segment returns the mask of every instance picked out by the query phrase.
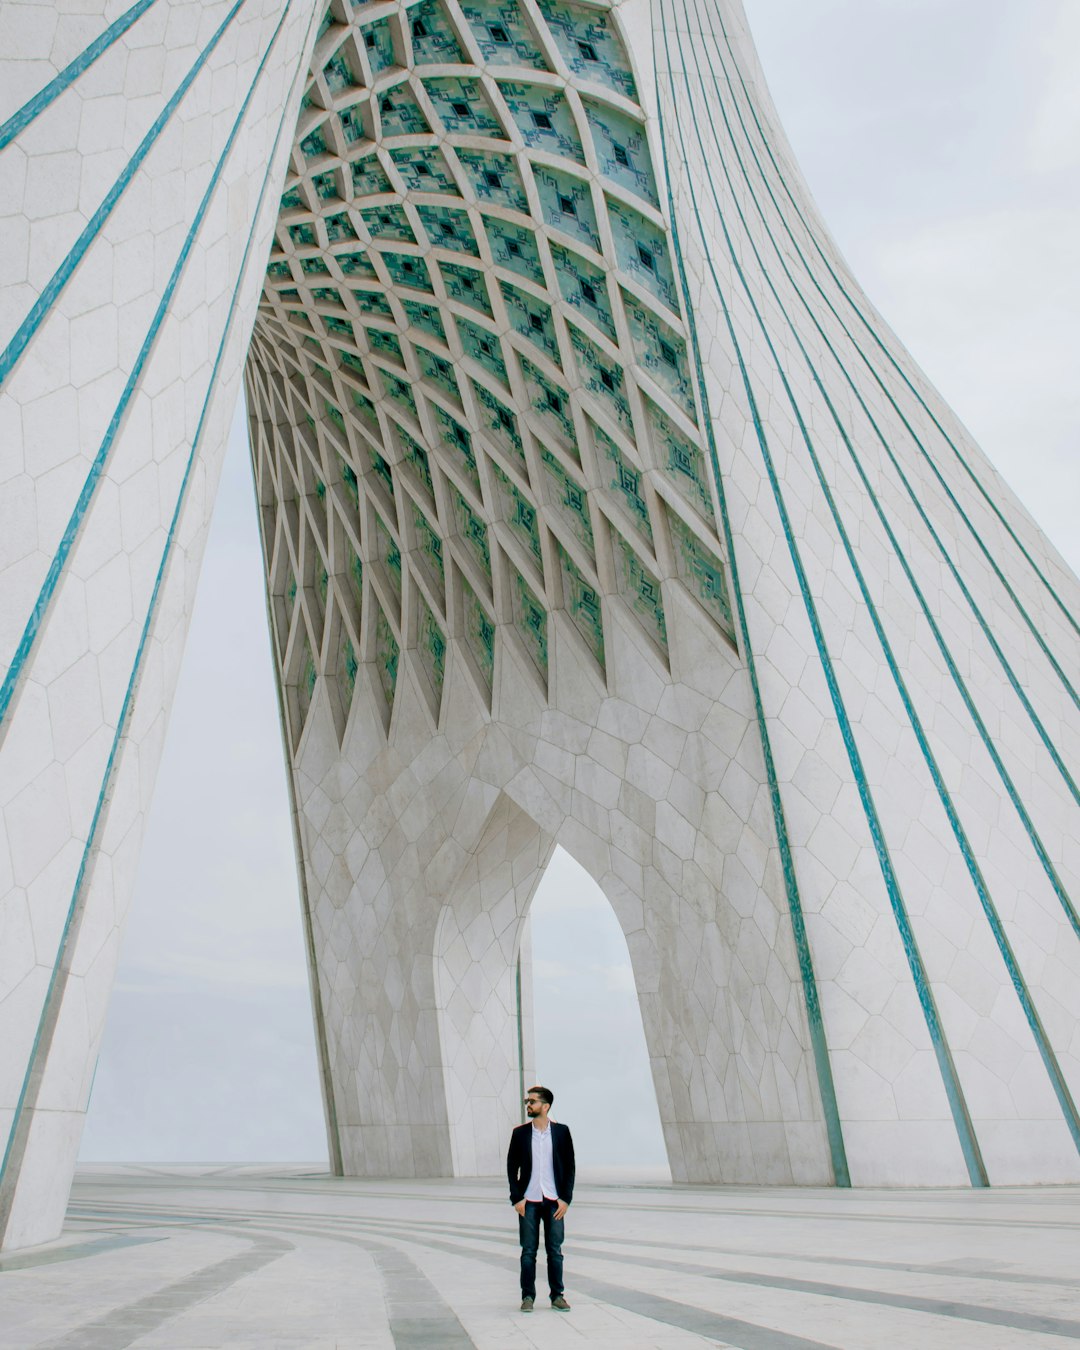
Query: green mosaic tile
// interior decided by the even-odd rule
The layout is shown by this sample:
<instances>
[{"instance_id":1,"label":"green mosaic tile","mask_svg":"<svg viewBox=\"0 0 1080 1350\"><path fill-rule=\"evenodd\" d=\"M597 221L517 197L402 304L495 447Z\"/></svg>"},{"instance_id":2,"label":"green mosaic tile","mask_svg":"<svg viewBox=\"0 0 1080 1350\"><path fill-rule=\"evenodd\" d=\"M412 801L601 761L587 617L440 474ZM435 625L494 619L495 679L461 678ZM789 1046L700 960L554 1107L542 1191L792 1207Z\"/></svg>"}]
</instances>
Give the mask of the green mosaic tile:
<instances>
[{"instance_id":1,"label":"green mosaic tile","mask_svg":"<svg viewBox=\"0 0 1080 1350\"><path fill-rule=\"evenodd\" d=\"M573 422L569 394L554 383L526 358L522 357L521 366L532 408L548 427L557 432L561 442L572 448L576 457L576 436Z\"/></svg>"},{"instance_id":2,"label":"green mosaic tile","mask_svg":"<svg viewBox=\"0 0 1080 1350\"><path fill-rule=\"evenodd\" d=\"M693 421L695 417L695 407L692 389L690 365L684 340L642 303L623 290L623 298L635 354L639 363L659 385L667 391Z\"/></svg>"},{"instance_id":3,"label":"green mosaic tile","mask_svg":"<svg viewBox=\"0 0 1080 1350\"><path fill-rule=\"evenodd\" d=\"M343 337L351 342L355 342L355 335L351 323L346 319L329 315L321 314L320 319L327 333L331 335Z\"/></svg>"},{"instance_id":4,"label":"green mosaic tile","mask_svg":"<svg viewBox=\"0 0 1080 1350\"><path fill-rule=\"evenodd\" d=\"M318 242L313 227L307 224L288 226L287 233L295 248L316 247Z\"/></svg>"},{"instance_id":5,"label":"green mosaic tile","mask_svg":"<svg viewBox=\"0 0 1080 1350\"><path fill-rule=\"evenodd\" d=\"M510 81L500 81L499 88L526 145L532 148L544 150L584 164L585 158L576 124L562 91L549 86Z\"/></svg>"},{"instance_id":6,"label":"green mosaic tile","mask_svg":"<svg viewBox=\"0 0 1080 1350\"><path fill-rule=\"evenodd\" d=\"M576 479L569 474L560 461L548 448L542 447L541 456L546 478L546 498L555 508L559 516L589 552L591 558L595 557L594 538L586 490Z\"/></svg>"},{"instance_id":7,"label":"green mosaic tile","mask_svg":"<svg viewBox=\"0 0 1080 1350\"><path fill-rule=\"evenodd\" d=\"M396 403L410 412L415 419L418 415L416 405L410 385L390 372L380 368L378 373L386 393Z\"/></svg>"},{"instance_id":8,"label":"green mosaic tile","mask_svg":"<svg viewBox=\"0 0 1080 1350\"><path fill-rule=\"evenodd\" d=\"M601 330L611 340L616 340L616 332L605 272L579 255L552 241L551 249L561 294L566 301Z\"/></svg>"},{"instance_id":9,"label":"green mosaic tile","mask_svg":"<svg viewBox=\"0 0 1080 1350\"><path fill-rule=\"evenodd\" d=\"M281 208L284 210L307 210L307 204L299 188L299 184L291 188L282 195L281 200Z\"/></svg>"},{"instance_id":10,"label":"green mosaic tile","mask_svg":"<svg viewBox=\"0 0 1080 1350\"><path fill-rule=\"evenodd\" d=\"M320 597L325 605L327 599L329 584L329 575L327 569L324 567L319 569L317 577L318 590ZM323 499L325 495L325 484L320 484L322 491L319 495L320 499Z\"/></svg>"},{"instance_id":11,"label":"green mosaic tile","mask_svg":"<svg viewBox=\"0 0 1080 1350\"><path fill-rule=\"evenodd\" d=\"M358 476L352 466L344 458L339 456L339 463L342 481L355 508L359 508L359 491Z\"/></svg>"},{"instance_id":12,"label":"green mosaic tile","mask_svg":"<svg viewBox=\"0 0 1080 1350\"><path fill-rule=\"evenodd\" d=\"M722 562L674 512L667 512L679 577L732 642L735 641L730 604L726 568Z\"/></svg>"},{"instance_id":13,"label":"green mosaic tile","mask_svg":"<svg viewBox=\"0 0 1080 1350\"><path fill-rule=\"evenodd\" d=\"M403 455L406 463L411 467L416 478L422 485L429 497L433 498L434 489L428 453L419 443L402 428L397 428Z\"/></svg>"},{"instance_id":14,"label":"green mosaic tile","mask_svg":"<svg viewBox=\"0 0 1080 1350\"><path fill-rule=\"evenodd\" d=\"M626 601L648 635L666 653L668 649L666 623L659 580L621 535L613 531L612 536L615 570L620 593Z\"/></svg>"},{"instance_id":15,"label":"green mosaic tile","mask_svg":"<svg viewBox=\"0 0 1080 1350\"><path fill-rule=\"evenodd\" d=\"M326 227L328 237L330 244L345 242L354 242L358 240L358 236L347 213L343 212L336 215L326 217L324 222Z\"/></svg>"},{"instance_id":16,"label":"green mosaic tile","mask_svg":"<svg viewBox=\"0 0 1080 1350\"><path fill-rule=\"evenodd\" d=\"M350 108L338 110L337 117L346 145L350 145L367 138L367 129L365 125L362 105L356 105Z\"/></svg>"},{"instance_id":17,"label":"green mosaic tile","mask_svg":"<svg viewBox=\"0 0 1080 1350\"><path fill-rule=\"evenodd\" d=\"M323 75L331 94L338 94L354 88L363 87L365 82L362 76L358 77L354 72L348 60L347 49L343 45L326 64L323 69Z\"/></svg>"},{"instance_id":18,"label":"green mosaic tile","mask_svg":"<svg viewBox=\"0 0 1080 1350\"><path fill-rule=\"evenodd\" d=\"M402 303L404 311L410 325L444 342L446 338L445 328L439 311L435 306L423 304L403 298Z\"/></svg>"},{"instance_id":19,"label":"green mosaic tile","mask_svg":"<svg viewBox=\"0 0 1080 1350\"><path fill-rule=\"evenodd\" d=\"M436 147L410 147L390 150L390 155L403 180L408 191L461 196L457 185L441 152Z\"/></svg>"},{"instance_id":20,"label":"green mosaic tile","mask_svg":"<svg viewBox=\"0 0 1080 1350\"><path fill-rule=\"evenodd\" d=\"M479 478L470 433L447 412L437 404L430 405L440 439L450 453L450 460L464 475L479 496L480 490Z\"/></svg>"},{"instance_id":21,"label":"green mosaic tile","mask_svg":"<svg viewBox=\"0 0 1080 1350\"><path fill-rule=\"evenodd\" d=\"M313 696L318 674L312 654L310 643L305 635L302 647L298 678L296 686L296 697L299 716L299 724L295 730L299 733L303 726Z\"/></svg>"},{"instance_id":22,"label":"green mosaic tile","mask_svg":"<svg viewBox=\"0 0 1080 1350\"><path fill-rule=\"evenodd\" d=\"M375 629L375 657L380 687L388 708L392 711L399 665L400 649L389 621L380 606L377 606Z\"/></svg>"},{"instance_id":23,"label":"green mosaic tile","mask_svg":"<svg viewBox=\"0 0 1080 1350\"><path fill-rule=\"evenodd\" d=\"M310 163L328 154L328 149L321 125L308 133L300 142L300 148L306 162Z\"/></svg>"},{"instance_id":24,"label":"green mosaic tile","mask_svg":"<svg viewBox=\"0 0 1080 1350\"><path fill-rule=\"evenodd\" d=\"M320 201L329 202L340 200L341 196L336 172L332 171L317 176L312 179L312 184Z\"/></svg>"},{"instance_id":25,"label":"green mosaic tile","mask_svg":"<svg viewBox=\"0 0 1080 1350\"><path fill-rule=\"evenodd\" d=\"M463 629L467 647L480 670L490 695L493 681L496 625L468 582L462 579Z\"/></svg>"},{"instance_id":26,"label":"green mosaic tile","mask_svg":"<svg viewBox=\"0 0 1080 1350\"><path fill-rule=\"evenodd\" d=\"M589 182L545 165L534 164L533 173L540 199L544 220L554 228L599 252L601 245L596 215Z\"/></svg>"},{"instance_id":27,"label":"green mosaic tile","mask_svg":"<svg viewBox=\"0 0 1080 1350\"><path fill-rule=\"evenodd\" d=\"M292 274L288 262L284 261L276 261L269 264L267 271L269 276L276 279L292 281Z\"/></svg>"},{"instance_id":28,"label":"green mosaic tile","mask_svg":"<svg viewBox=\"0 0 1080 1350\"><path fill-rule=\"evenodd\" d=\"M383 563L397 600L400 607L402 588L402 565L400 548L378 513L374 512L377 555Z\"/></svg>"},{"instance_id":29,"label":"green mosaic tile","mask_svg":"<svg viewBox=\"0 0 1080 1350\"><path fill-rule=\"evenodd\" d=\"M487 529L481 516L476 513L463 495L458 489L451 487L450 494L455 524L459 534L482 569L489 582L491 581L491 561Z\"/></svg>"},{"instance_id":30,"label":"green mosaic tile","mask_svg":"<svg viewBox=\"0 0 1080 1350\"><path fill-rule=\"evenodd\" d=\"M612 23L602 10L589 6L562 3L557 0L542 0L539 7L552 32L561 55L574 76L581 80L598 82L637 102L637 94L628 54Z\"/></svg>"},{"instance_id":31,"label":"green mosaic tile","mask_svg":"<svg viewBox=\"0 0 1080 1350\"><path fill-rule=\"evenodd\" d=\"M367 252L358 250L346 253L334 254L334 259L338 266L346 277L353 278L359 277L367 279L376 280L377 276L376 270Z\"/></svg>"},{"instance_id":32,"label":"green mosaic tile","mask_svg":"<svg viewBox=\"0 0 1080 1350\"><path fill-rule=\"evenodd\" d=\"M416 242L406 214L402 207L393 205L374 208L365 208L358 213L373 239L383 242L389 241L409 243Z\"/></svg>"},{"instance_id":33,"label":"green mosaic tile","mask_svg":"<svg viewBox=\"0 0 1080 1350\"><path fill-rule=\"evenodd\" d=\"M634 523L653 546L653 531L647 503L642 488L643 473L631 464L612 438L593 423L593 431L597 447L602 459L602 467L607 473L606 484L628 510Z\"/></svg>"},{"instance_id":34,"label":"green mosaic tile","mask_svg":"<svg viewBox=\"0 0 1080 1350\"><path fill-rule=\"evenodd\" d=\"M285 606L287 615L291 616L295 603L297 592L297 583L295 575L290 568L287 573L284 595Z\"/></svg>"},{"instance_id":35,"label":"green mosaic tile","mask_svg":"<svg viewBox=\"0 0 1080 1350\"><path fill-rule=\"evenodd\" d=\"M518 6L511 3L494 4L490 3L464 4L462 9L486 63L490 66L522 66L542 70L547 70L546 61L537 47L536 40Z\"/></svg>"},{"instance_id":36,"label":"green mosaic tile","mask_svg":"<svg viewBox=\"0 0 1080 1350\"><path fill-rule=\"evenodd\" d=\"M484 221L489 245L495 264L523 276L541 286L546 284L543 268L533 230L522 226L514 225L493 216L485 216Z\"/></svg>"},{"instance_id":37,"label":"green mosaic tile","mask_svg":"<svg viewBox=\"0 0 1080 1350\"><path fill-rule=\"evenodd\" d=\"M505 139L505 132L493 111L478 81L470 78L450 77L424 80L424 86L446 131L451 135L460 134Z\"/></svg>"},{"instance_id":38,"label":"green mosaic tile","mask_svg":"<svg viewBox=\"0 0 1080 1350\"><path fill-rule=\"evenodd\" d=\"M355 605L355 613L358 626L363 610L363 562L354 552L351 557L349 572L352 592Z\"/></svg>"},{"instance_id":39,"label":"green mosaic tile","mask_svg":"<svg viewBox=\"0 0 1080 1350\"><path fill-rule=\"evenodd\" d=\"M377 450L371 449L371 461L374 472L386 489L392 500L395 495L395 487L392 468L388 461Z\"/></svg>"},{"instance_id":40,"label":"green mosaic tile","mask_svg":"<svg viewBox=\"0 0 1080 1350\"><path fill-rule=\"evenodd\" d=\"M395 191L375 152L361 159L352 161L350 168L354 196L360 198L384 194L389 194Z\"/></svg>"},{"instance_id":41,"label":"green mosaic tile","mask_svg":"<svg viewBox=\"0 0 1080 1350\"><path fill-rule=\"evenodd\" d=\"M412 513L417 549L432 579L436 581L441 590L445 585L445 566L443 554L443 542L440 535L417 505L413 504Z\"/></svg>"},{"instance_id":42,"label":"green mosaic tile","mask_svg":"<svg viewBox=\"0 0 1080 1350\"><path fill-rule=\"evenodd\" d=\"M545 609L521 574L511 567L511 607L515 629L521 638L528 653L545 683L548 675L548 649L547 614Z\"/></svg>"},{"instance_id":43,"label":"green mosaic tile","mask_svg":"<svg viewBox=\"0 0 1080 1350\"><path fill-rule=\"evenodd\" d=\"M465 354L475 360L490 374L506 386L510 385L505 363L502 354L501 343L496 335L461 316L456 316L455 321Z\"/></svg>"},{"instance_id":44,"label":"green mosaic tile","mask_svg":"<svg viewBox=\"0 0 1080 1350\"><path fill-rule=\"evenodd\" d=\"M669 479L684 498L705 520L715 533L716 522L709 485L709 471L702 449L685 435L678 431L670 419L650 400L646 401L650 430L658 461L665 467Z\"/></svg>"},{"instance_id":45,"label":"green mosaic tile","mask_svg":"<svg viewBox=\"0 0 1080 1350\"><path fill-rule=\"evenodd\" d=\"M430 352L425 347L417 346L416 350L423 377L447 394L460 404L461 395L452 365L449 361Z\"/></svg>"},{"instance_id":46,"label":"green mosaic tile","mask_svg":"<svg viewBox=\"0 0 1080 1350\"><path fill-rule=\"evenodd\" d=\"M425 601L420 598L419 607L417 653L420 664L431 686L437 711L441 703L446 664L447 642L442 629Z\"/></svg>"},{"instance_id":47,"label":"green mosaic tile","mask_svg":"<svg viewBox=\"0 0 1080 1350\"><path fill-rule=\"evenodd\" d=\"M677 315L679 311L677 295L669 248L664 232L636 211L611 197L607 201L618 262L635 280Z\"/></svg>"},{"instance_id":48,"label":"green mosaic tile","mask_svg":"<svg viewBox=\"0 0 1080 1350\"><path fill-rule=\"evenodd\" d=\"M396 286L406 287L429 294L433 293L433 287L428 267L424 258L416 255L384 252L381 256L389 274L391 282Z\"/></svg>"},{"instance_id":49,"label":"green mosaic tile","mask_svg":"<svg viewBox=\"0 0 1080 1350\"><path fill-rule=\"evenodd\" d=\"M560 544L556 543L567 613L600 666L605 666L605 652L600 593L588 580Z\"/></svg>"},{"instance_id":50,"label":"green mosaic tile","mask_svg":"<svg viewBox=\"0 0 1080 1350\"><path fill-rule=\"evenodd\" d=\"M328 400L324 400L324 410L330 421L334 424L344 437L346 436L345 421L342 413L336 405Z\"/></svg>"},{"instance_id":51,"label":"green mosaic tile","mask_svg":"<svg viewBox=\"0 0 1080 1350\"><path fill-rule=\"evenodd\" d=\"M424 2L409 9L407 13L407 25L409 29L414 63L418 66L428 64L464 64L468 59L460 45L444 9L436 0L424 0Z\"/></svg>"},{"instance_id":52,"label":"green mosaic tile","mask_svg":"<svg viewBox=\"0 0 1080 1350\"><path fill-rule=\"evenodd\" d=\"M514 533L524 544L542 571L542 550L537 507L512 482L498 466L494 465L494 474L504 518Z\"/></svg>"},{"instance_id":53,"label":"green mosaic tile","mask_svg":"<svg viewBox=\"0 0 1080 1350\"><path fill-rule=\"evenodd\" d=\"M433 246L478 257L479 249L466 211L441 206L417 203L416 209L427 236Z\"/></svg>"},{"instance_id":54,"label":"green mosaic tile","mask_svg":"<svg viewBox=\"0 0 1080 1350\"><path fill-rule=\"evenodd\" d=\"M442 260L439 265L447 292L450 298L474 309L490 318L494 317L483 272Z\"/></svg>"},{"instance_id":55,"label":"green mosaic tile","mask_svg":"<svg viewBox=\"0 0 1080 1350\"><path fill-rule=\"evenodd\" d=\"M601 172L606 177L655 207L659 207L657 188L644 124L607 104L587 99L583 101Z\"/></svg>"},{"instance_id":56,"label":"green mosaic tile","mask_svg":"<svg viewBox=\"0 0 1080 1350\"><path fill-rule=\"evenodd\" d=\"M480 410L481 419L491 438L525 471L524 449L515 414L483 385L470 379L470 387Z\"/></svg>"},{"instance_id":57,"label":"green mosaic tile","mask_svg":"<svg viewBox=\"0 0 1080 1350\"><path fill-rule=\"evenodd\" d=\"M458 159L474 193L480 202L527 213L529 208L526 193L514 157L503 153L458 147L456 152Z\"/></svg>"},{"instance_id":58,"label":"green mosaic tile","mask_svg":"<svg viewBox=\"0 0 1080 1350\"><path fill-rule=\"evenodd\" d=\"M355 389L350 391L355 411L361 420L374 430L378 431L379 425L378 416L374 403L362 393Z\"/></svg>"},{"instance_id":59,"label":"green mosaic tile","mask_svg":"<svg viewBox=\"0 0 1080 1350\"><path fill-rule=\"evenodd\" d=\"M401 345L395 334L381 329L366 328L365 332L372 352L390 359L404 370L404 360Z\"/></svg>"},{"instance_id":60,"label":"green mosaic tile","mask_svg":"<svg viewBox=\"0 0 1080 1350\"><path fill-rule=\"evenodd\" d=\"M501 289L511 325L515 331L527 339L552 359L556 365L561 365L559 349L551 309L547 303L505 282L500 282Z\"/></svg>"},{"instance_id":61,"label":"green mosaic tile","mask_svg":"<svg viewBox=\"0 0 1080 1350\"><path fill-rule=\"evenodd\" d=\"M568 327L577 363L579 376L586 388L606 404L621 425L629 432L633 432L633 423L622 368L619 363L609 358L589 339L572 325Z\"/></svg>"},{"instance_id":62,"label":"green mosaic tile","mask_svg":"<svg viewBox=\"0 0 1080 1350\"><path fill-rule=\"evenodd\" d=\"M322 307L333 305L343 309L340 293L334 287L318 287L312 289L311 293L316 304Z\"/></svg>"},{"instance_id":63,"label":"green mosaic tile","mask_svg":"<svg viewBox=\"0 0 1080 1350\"><path fill-rule=\"evenodd\" d=\"M343 677L344 706L347 711L351 706L354 694L359 665L352 642L347 636L343 636L340 651L340 666Z\"/></svg>"},{"instance_id":64,"label":"green mosaic tile","mask_svg":"<svg viewBox=\"0 0 1080 1350\"><path fill-rule=\"evenodd\" d=\"M330 276L330 269L322 257L307 257L300 259L300 265L305 277L316 276Z\"/></svg>"},{"instance_id":65,"label":"green mosaic tile","mask_svg":"<svg viewBox=\"0 0 1080 1350\"><path fill-rule=\"evenodd\" d=\"M366 290L354 289L350 292L359 311L366 316L375 316L388 319L393 319L393 311L384 293L378 290Z\"/></svg>"},{"instance_id":66,"label":"green mosaic tile","mask_svg":"<svg viewBox=\"0 0 1080 1350\"><path fill-rule=\"evenodd\" d=\"M392 33L388 19L383 19L361 29L363 46L373 75L393 66L395 59Z\"/></svg>"}]
</instances>

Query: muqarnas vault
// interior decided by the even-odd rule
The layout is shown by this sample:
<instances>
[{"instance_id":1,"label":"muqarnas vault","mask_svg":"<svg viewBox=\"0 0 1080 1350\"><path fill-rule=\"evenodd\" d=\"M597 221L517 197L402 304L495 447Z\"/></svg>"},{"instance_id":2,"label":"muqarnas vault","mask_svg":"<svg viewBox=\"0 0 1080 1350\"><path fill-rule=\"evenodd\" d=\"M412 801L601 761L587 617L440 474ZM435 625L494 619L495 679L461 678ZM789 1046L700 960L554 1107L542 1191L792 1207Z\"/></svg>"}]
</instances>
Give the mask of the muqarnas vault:
<instances>
[{"instance_id":1,"label":"muqarnas vault","mask_svg":"<svg viewBox=\"0 0 1080 1350\"><path fill-rule=\"evenodd\" d=\"M859 290L818 217L775 118L738 0L417 0L142 1L87 17L77 5L13 8L2 81L3 352L4 515L0 797L6 834L0 1003L0 1220L8 1247L51 1238L61 1223L232 406L245 386L332 1164L351 1176L457 1175L496 1172L532 1055L526 927L530 896L557 843L600 883L628 940L673 1177L764 1184L979 1185L1080 1180L1080 923L1077 916L1077 583Z\"/></svg>"}]
</instances>

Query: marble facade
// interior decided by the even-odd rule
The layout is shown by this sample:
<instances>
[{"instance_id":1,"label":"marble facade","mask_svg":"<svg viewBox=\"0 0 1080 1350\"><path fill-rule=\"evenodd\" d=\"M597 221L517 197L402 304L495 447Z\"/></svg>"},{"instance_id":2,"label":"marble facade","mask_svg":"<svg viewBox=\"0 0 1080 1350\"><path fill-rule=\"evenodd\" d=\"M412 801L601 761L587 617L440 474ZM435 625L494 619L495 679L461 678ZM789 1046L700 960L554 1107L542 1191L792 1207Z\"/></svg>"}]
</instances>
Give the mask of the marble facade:
<instances>
[{"instance_id":1,"label":"marble facade","mask_svg":"<svg viewBox=\"0 0 1080 1350\"><path fill-rule=\"evenodd\" d=\"M975 1186L1080 1180L1080 966L1076 581L859 290L819 218L777 123L739 0L331 0L140 1L130 6L7 6L0 121L4 264L0 366L4 682L0 695L0 800L5 836L0 962L0 1231L5 1247L47 1240L62 1218L230 414L244 378L333 1168L357 1176L481 1175L497 1171L531 1058L528 902L556 844L602 887L627 937L673 1178L707 1183Z\"/></svg>"}]
</instances>

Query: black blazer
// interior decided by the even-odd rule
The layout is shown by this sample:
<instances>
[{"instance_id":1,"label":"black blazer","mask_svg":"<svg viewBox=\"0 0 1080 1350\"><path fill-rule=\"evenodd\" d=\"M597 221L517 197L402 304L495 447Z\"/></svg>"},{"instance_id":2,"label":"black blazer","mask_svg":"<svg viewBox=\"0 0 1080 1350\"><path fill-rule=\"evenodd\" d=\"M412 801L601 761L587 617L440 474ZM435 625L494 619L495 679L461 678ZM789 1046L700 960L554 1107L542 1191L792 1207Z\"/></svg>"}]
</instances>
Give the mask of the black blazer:
<instances>
[{"instance_id":1,"label":"black blazer","mask_svg":"<svg viewBox=\"0 0 1080 1350\"><path fill-rule=\"evenodd\" d=\"M516 1204L523 1199L531 1178L532 1166L532 1133L533 1125L531 1121L517 1127L513 1130L507 1157L507 1169L511 1204ZM552 1150L554 1178L558 1197L568 1204L572 1201L576 1167L572 1137L567 1125L555 1122L548 1122L552 1133Z\"/></svg>"}]
</instances>

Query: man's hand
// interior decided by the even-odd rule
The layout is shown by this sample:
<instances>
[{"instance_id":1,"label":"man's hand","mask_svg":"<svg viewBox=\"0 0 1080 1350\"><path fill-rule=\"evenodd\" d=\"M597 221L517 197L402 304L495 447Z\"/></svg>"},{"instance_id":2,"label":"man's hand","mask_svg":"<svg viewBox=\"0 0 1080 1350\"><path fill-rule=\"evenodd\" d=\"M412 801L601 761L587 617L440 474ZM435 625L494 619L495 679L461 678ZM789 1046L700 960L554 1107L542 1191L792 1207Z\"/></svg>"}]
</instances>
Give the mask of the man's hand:
<instances>
[{"instance_id":1,"label":"man's hand","mask_svg":"<svg viewBox=\"0 0 1080 1350\"><path fill-rule=\"evenodd\" d=\"M567 1211L568 1207L568 1203L560 1198L557 1202L553 1217L556 1220L561 1220Z\"/></svg>"},{"instance_id":2,"label":"man's hand","mask_svg":"<svg viewBox=\"0 0 1080 1350\"><path fill-rule=\"evenodd\" d=\"M513 1205L514 1210L518 1213L519 1216L524 1216L526 1207L526 1202L523 1198L522 1200Z\"/></svg>"}]
</instances>

